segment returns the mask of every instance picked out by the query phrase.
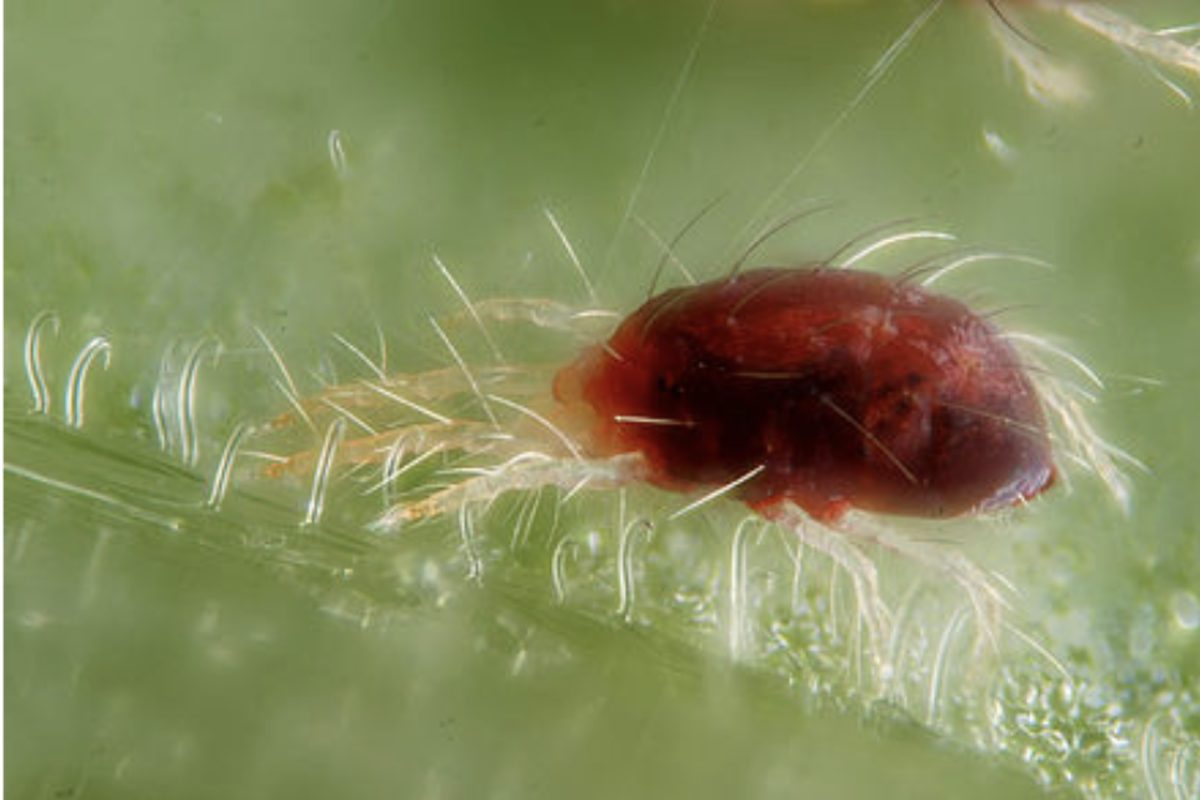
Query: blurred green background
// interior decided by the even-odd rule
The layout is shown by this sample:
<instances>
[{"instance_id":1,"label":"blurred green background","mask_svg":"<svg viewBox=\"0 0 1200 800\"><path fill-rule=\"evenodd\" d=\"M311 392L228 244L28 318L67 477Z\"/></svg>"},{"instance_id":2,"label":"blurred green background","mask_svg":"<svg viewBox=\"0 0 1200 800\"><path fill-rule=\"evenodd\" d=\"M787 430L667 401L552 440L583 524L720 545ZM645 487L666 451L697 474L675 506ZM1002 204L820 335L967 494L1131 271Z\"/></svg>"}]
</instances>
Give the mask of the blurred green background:
<instances>
[{"instance_id":1,"label":"blurred green background","mask_svg":"<svg viewBox=\"0 0 1200 800\"><path fill-rule=\"evenodd\" d=\"M111 0L83 5L6 4L5 474L5 789L12 797L249 797L968 796L1188 797L1200 788L1200 425L1200 117L1141 64L1054 14L1025 9L1013 14L1055 59L1077 66L1092 90L1089 103L1048 109L1028 99L975 9L944 6L858 106L849 108L876 60L925 7L923 2L800 3L690 0L172 3ZM305 390L364 372L331 333L376 353L376 325L385 333L392 368L419 371L447 362L426 318L459 308L431 260L438 253L472 296L551 297L582 306L589 300L544 212L561 222L606 306L627 311L641 300L660 251L648 231L667 240L716 197L722 199L679 245L679 257L701 276L718 275L765 220L821 200L835 207L770 239L753 263L804 263L878 224L912 217L972 244L1051 260L1054 272L1001 262L962 272L944 288L1004 313L1003 324L1052 337L1107 376L1092 418L1107 436L1144 461L1126 518L1087 475L1014 518L950 528L979 562L1004 572L1020 591L998 654L972 665L954 593L881 556L889 593L913 599L897 674L882 686L865 676L847 586L815 555L798 581L779 537L752 536L743 616L728 608L730 551L738 509L718 508L637 544L631 613L619 615L618 509L658 520L681 500L646 490L586 497L555 515L552 493L507 498L478 522L483 581L470 582L453 520L383 537L363 528L380 503L345 480L334 484L322 525L301 527L307 488L240 471L220 512L202 506L223 442L239 421L264 421L283 409L272 362L252 327L272 338ZM217 339L223 354L197 362L197 464L183 464L176 433L161 447L151 411L156 384L176 382L193 347ZM75 354L98 334L112 342L112 363L89 374L83 429L62 425L62 394ZM31 320L53 309L62 325L43 329L42 361L53 395L49 417L32 414L20 348ZM522 326L500 326L495 334L513 361L567 360L578 344ZM1150 27L1188 23L1189 3L1160 1L1129 9ZM471 358L487 354L464 329L454 335Z\"/></svg>"}]
</instances>

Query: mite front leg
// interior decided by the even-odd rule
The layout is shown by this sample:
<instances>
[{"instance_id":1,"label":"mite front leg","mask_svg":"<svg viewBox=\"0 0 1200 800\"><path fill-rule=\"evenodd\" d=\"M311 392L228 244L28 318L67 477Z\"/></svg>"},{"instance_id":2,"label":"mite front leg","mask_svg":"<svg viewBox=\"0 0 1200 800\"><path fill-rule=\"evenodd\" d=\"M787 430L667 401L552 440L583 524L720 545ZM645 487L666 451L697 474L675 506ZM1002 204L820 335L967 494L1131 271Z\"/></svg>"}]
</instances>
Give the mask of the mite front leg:
<instances>
[{"instance_id":1,"label":"mite front leg","mask_svg":"<svg viewBox=\"0 0 1200 800\"><path fill-rule=\"evenodd\" d=\"M335 464L381 464L411 454L420 457L430 452L458 451L473 455L480 454L512 438L485 423L473 421L452 421L409 426L342 442L337 450ZM300 476L311 473L320 456L320 449L309 449L285 457L270 464L265 471L268 477Z\"/></svg>"},{"instance_id":2,"label":"mite front leg","mask_svg":"<svg viewBox=\"0 0 1200 800\"><path fill-rule=\"evenodd\" d=\"M394 505L371 524L373 530L384 532L395 530L405 524L428 518L445 516L475 504L492 502L506 492L556 486L571 495L582 489L609 489L619 487L642 479L645 470L643 457L636 454L626 454L603 460L553 457L537 452L526 452L515 456L499 466L472 470L473 475L416 502Z\"/></svg>"}]
</instances>

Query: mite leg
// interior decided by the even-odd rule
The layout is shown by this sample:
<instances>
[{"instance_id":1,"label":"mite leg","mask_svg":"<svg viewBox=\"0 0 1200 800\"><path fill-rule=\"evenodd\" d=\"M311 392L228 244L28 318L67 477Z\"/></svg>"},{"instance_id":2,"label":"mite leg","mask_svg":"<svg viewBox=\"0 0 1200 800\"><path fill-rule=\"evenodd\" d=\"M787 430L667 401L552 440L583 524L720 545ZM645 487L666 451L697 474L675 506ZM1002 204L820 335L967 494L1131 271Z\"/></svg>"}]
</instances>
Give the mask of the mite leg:
<instances>
[{"instance_id":1,"label":"mite leg","mask_svg":"<svg viewBox=\"0 0 1200 800\"><path fill-rule=\"evenodd\" d=\"M526 323L542 329L572 334L586 341L592 341L605 333L620 319L620 315L613 311L595 308L579 309L554 300L543 298L493 298L472 302L472 308L480 318L501 323ZM448 318L450 324L464 324L470 317L469 312L461 312Z\"/></svg>"},{"instance_id":2,"label":"mite leg","mask_svg":"<svg viewBox=\"0 0 1200 800\"><path fill-rule=\"evenodd\" d=\"M861 615L867 627L873 654L878 667L886 672L887 643L891 634L891 614L881 594L876 566L851 538L814 520L798 506L786 501L769 510L768 517L795 534L801 542L828 556L850 576Z\"/></svg>"},{"instance_id":3,"label":"mite leg","mask_svg":"<svg viewBox=\"0 0 1200 800\"><path fill-rule=\"evenodd\" d=\"M976 652L981 655L986 646L995 649L1004 614L1008 605L995 580L963 553L951 546L917 541L861 514L849 514L838 523L838 528L848 536L865 543L876 544L912 561L949 576L965 591L971 604L976 624Z\"/></svg>"},{"instance_id":4,"label":"mite leg","mask_svg":"<svg viewBox=\"0 0 1200 800\"><path fill-rule=\"evenodd\" d=\"M464 364L415 373L386 375L382 361L378 364L351 342L335 333L334 338L369 368L374 377L326 387L315 394L301 398L296 396L295 387L278 353L264 335L264 342L278 363L285 379L283 386L294 408L269 422L270 429L288 428L301 419L315 430L323 419L335 412L354 420L356 412L371 413L397 406L420 417L446 422L446 418L427 404L471 393L498 393L529 397L546 387L555 368L548 366L512 366L502 363L492 366L473 367L468 374ZM503 323L526 323L551 331L570 333L581 341L593 341L607 333L620 317L614 312L601 309L579 309L550 299L534 298L499 298L473 302L462 295L467 309L445 318L448 326L474 322L495 350L495 344L484 325L485 320ZM431 318L432 324L457 359L457 353L440 326ZM503 361L497 350L496 359Z\"/></svg>"},{"instance_id":5,"label":"mite leg","mask_svg":"<svg viewBox=\"0 0 1200 800\"><path fill-rule=\"evenodd\" d=\"M1014 29L1007 20L987 8L987 19L990 31L1007 59L1021 76L1027 94L1034 100L1044 105L1063 104L1077 104L1087 99L1088 91L1082 78L1076 70L1058 63L1040 46Z\"/></svg>"},{"instance_id":6,"label":"mite leg","mask_svg":"<svg viewBox=\"0 0 1200 800\"><path fill-rule=\"evenodd\" d=\"M302 402L306 411L320 412L331 407L356 408L378 408L392 402L429 415L429 409L414 409L412 404L441 400L475 391L461 368L453 366L419 373L386 376L378 375L376 380L362 380L327 388ZM614 312L601 309L579 309L546 298L496 298L472 302L468 310L446 317L448 326L486 320L504 323L523 322L548 330L573 334L583 341L593 341L607 332L620 317ZM472 368L472 375L481 390L529 396L536 390L544 387L552 368L497 365Z\"/></svg>"},{"instance_id":7,"label":"mite leg","mask_svg":"<svg viewBox=\"0 0 1200 800\"><path fill-rule=\"evenodd\" d=\"M477 474L415 502L393 506L372 523L371 528L377 531L393 531L405 524L427 518L455 513L474 504L489 503L508 491L536 489L547 486L555 486L572 494L581 488L596 489L614 488L639 480L644 472L644 462L640 455L627 454L601 460L551 457L541 453L527 452L515 456L499 466L486 469L480 468Z\"/></svg>"},{"instance_id":8,"label":"mite leg","mask_svg":"<svg viewBox=\"0 0 1200 800\"><path fill-rule=\"evenodd\" d=\"M1057 2L1050 6L1058 9L1073 21L1118 46L1152 60L1168 68L1179 70L1200 79L1200 49L1193 45L1189 46L1171 37L1170 33L1150 30L1122 15L1094 2Z\"/></svg>"},{"instance_id":9,"label":"mite leg","mask_svg":"<svg viewBox=\"0 0 1200 800\"><path fill-rule=\"evenodd\" d=\"M451 421L444 424L413 425L342 442L337 451L335 463L351 463L357 465L383 463L405 453L420 455L435 451L460 451L470 454L480 454L510 440L511 436L499 432L489 424L473 421ZM267 469L267 476L272 478L288 475L303 475L312 471L320 455L319 449L310 449L293 454L272 462Z\"/></svg>"},{"instance_id":10,"label":"mite leg","mask_svg":"<svg viewBox=\"0 0 1200 800\"><path fill-rule=\"evenodd\" d=\"M391 409L411 416L445 424L450 419L426 404L472 393L474 389L459 367L448 367L423 372L393 375L383 379L363 379L327 387L299 401L300 408L314 421L330 415L381 412ZM536 388L544 388L548 383L548 368L496 366L475 368L471 373L481 391L499 391L520 396L531 396ZM290 427L297 422L296 412L288 411L272 420L267 428L280 429Z\"/></svg>"}]
</instances>

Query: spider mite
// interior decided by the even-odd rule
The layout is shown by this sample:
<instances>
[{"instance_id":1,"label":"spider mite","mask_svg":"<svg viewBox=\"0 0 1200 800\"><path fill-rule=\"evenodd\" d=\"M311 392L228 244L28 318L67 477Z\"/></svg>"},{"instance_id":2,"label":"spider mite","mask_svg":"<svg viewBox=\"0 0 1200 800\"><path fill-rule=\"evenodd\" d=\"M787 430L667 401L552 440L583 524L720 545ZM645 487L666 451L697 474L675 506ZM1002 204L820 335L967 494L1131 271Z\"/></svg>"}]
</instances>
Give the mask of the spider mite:
<instances>
[{"instance_id":1,"label":"spider mite","mask_svg":"<svg viewBox=\"0 0 1200 800\"><path fill-rule=\"evenodd\" d=\"M992 324L955 300L880 274L817 266L756 269L705 284L662 292L627 317L603 345L593 346L555 376L555 395L591 455L636 454L640 477L664 489L682 491L722 490L763 516L796 531L801 540L832 556L851 576L870 635L877 641L887 627L888 611L879 594L875 567L851 542L876 542L947 572L967 590L976 609L980 639L992 637L1002 601L983 572L962 557L897 536L884 524L862 517L847 523L849 511L940 518L991 511L1027 502L1053 485L1057 474L1042 403L1015 350Z\"/></svg>"},{"instance_id":2,"label":"spider mite","mask_svg":"<svg viewBox=\"0 0 1200 800\"><path fill-rule=\"evenodd\" d=\"M1042 405L1015 351L994 326L957 301L875 273L815 267L796 269L759 269L700 285L660 293L624 320L605 345L593 347L556 375L555 396L578 419L589 453L605 456L636 452L644 462L645 478L659 487L687 492L741 481L732 493L769 519L791 502L820 522L837 522L850 510L939 518L1002 508L1030 500L1052 485L1056 474Z\"/></svg>"},{"instance_id":3,"label":"spider mite","mask_svg":"<svg viewBox=\"0 0 1200 800\"><path fill-rule=\"evenodd\" d=\"M638 483L689 496L671 519L721 497L740 503L832 558L851 578L861 616L880 655L891 617L866 547L878 545L940 572L967 591L981 638L993 634L1004 602L990 577L955 549L903 536L887 519L899 515L920 519L971 517L1026 504L1064 478L1062 459L1089 467L1123 501L1126 488L1112 458L1123 455L1093 433L1077 399L1037 363L1032 347L1071 363L1090 379L1096 375L1059 348L1036 337L1006 333L963 303L928 288L941 276L967 263L1001 256L978 252L896 277L817 263L801 267L735 270L722 279L656 294L604 335L584 333L612 317L547 300L472 300L453 282L470 318L493 346L486 324L513 321L576 334L587 342L569 363L548 367L471 365L439 322L430 322L454 365L425 372L391 375L354 347L376 377L328 388L305 400L288 388L294 411L276 420L275 428L294 428L301 418L325 439L320 447L274 458L270 474L312 476L308 521L317 520L330 472L338 464L380 471L369 479L384 494L398 490L407 471L439 455L458 459L425 483L390 499L371 527L386 532L423 519L458 517L467 544L472 510L508 492L560 487L565 502L581 489L602 490ZM882 238L845 263L893 243L927 232ZM351 425L365 435L347 436Z\"/></svg>"}]
</instances>

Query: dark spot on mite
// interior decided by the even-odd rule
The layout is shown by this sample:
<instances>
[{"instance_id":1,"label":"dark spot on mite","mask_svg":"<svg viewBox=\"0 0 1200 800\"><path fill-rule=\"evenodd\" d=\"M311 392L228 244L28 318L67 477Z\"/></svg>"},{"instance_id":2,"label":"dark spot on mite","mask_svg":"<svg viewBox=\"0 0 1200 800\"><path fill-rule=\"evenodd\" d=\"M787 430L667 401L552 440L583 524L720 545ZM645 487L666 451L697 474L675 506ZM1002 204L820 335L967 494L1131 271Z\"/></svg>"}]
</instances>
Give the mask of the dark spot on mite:
<instances>
[{"instance_id":1,"label":"dark spot on mite","mask_svg":"<svg viewBox=\"0 0 1200 800\"><path fill-rule=\"evenodd\" d=\"M681 383L667 378L666 376L660 375L657 379L657 387L659 392L670 395L674 397L681 397L684 393L684 389Z\"/></svg>"}]
</instances>

